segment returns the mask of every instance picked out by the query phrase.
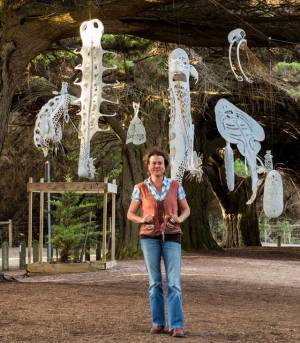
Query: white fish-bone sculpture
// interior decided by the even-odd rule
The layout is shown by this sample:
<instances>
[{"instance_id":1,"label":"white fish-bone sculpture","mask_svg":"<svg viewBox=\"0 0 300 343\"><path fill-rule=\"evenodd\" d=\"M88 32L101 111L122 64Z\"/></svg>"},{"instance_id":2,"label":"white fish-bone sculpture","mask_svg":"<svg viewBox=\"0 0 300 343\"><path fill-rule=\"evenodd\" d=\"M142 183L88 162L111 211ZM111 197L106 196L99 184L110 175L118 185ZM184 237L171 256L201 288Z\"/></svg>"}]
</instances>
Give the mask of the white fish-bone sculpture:
<instances>
[{"instance_id":1,"label":"white fish-bone sculpture","mask_svg":"<svg viewBox=\"0 0 300 343\"><path fill-rule=\"evenodd\" d=\"M142 122L138 116L140 105L140 103L137 103L133 102L134 114L134 116L129 125L128 132L127 130L127 135L126 144L133 143L134 145L138 145L142 144L146 142L146 131L144 126Z\"/></svg>"},{"instance_id":2,"label":"white fish-bone sculpture","mask_svg":"<svg viewBox=\"0 0 300 343\"><path fill-rule=\"evenodd\" d=\"M105 68L102 63L103 54L112 52L103 50L101 44L101 39L104 32L104 28L102 22L96 18L92 20L83 22L80 27L80 34L82 42L82 47L79 53L82 57L82 64L74 68L82 71L82 78L80 82L76 81L73 83L81 87L81 95L80 97L81 109L79 113L81 120L79 133L80 145L80 152L78 168L78 174L79 176L91 179L95 177L95 168L93 162L93 158L90 157L90 143L94 134L99 131L108 131L110 128L100 128L98 123L100 117L117 115L116 114L108 115L99 112L102 102L117 103L103 98L103 88L107 86L111 86L111 84L107 84L102 81L103 72L106 70L115 69L115 67L111 68Z\"/></svg>"},{"instance_id":3,"label":"white fish-bone sculpture","mask_svg":"<svg viewBox=\"0 0 300 343\"><path fill-rule=\"evenodd\" d=\"M246 35L245 31L242 29L238 28L233 30L228 34L228 42L230 43L229 50L229 61L231 69L235 77L238 81L244 81L244 80L249 83L253 83L253 80L248 76L246 74L241 64L240 55L240 51L241 49L245 49L247 46L247 40L245 39ZM240 74L237 73L237 68L234 64L232 60L232 52L235 45L236 45L237 64L240 72Z\"/></svg>"},{"instance_id":4,"label":"white fish-bone sculpture","mask_svg":"<svg viewBox=\"0 0 300 343\"><path fill-rule=\"evenodd\" d=\"M189 64L189 59L187 53L182 49L179 48L172 51L168 58L169 76L169 86L171 105L169 128L170 160L171 170L171 178L177 180L181 183L185 171L189 168L196 169L193 158L194 134L194 126L192 122L191 111L190 88L189 78L191 76L198 81L198 72L193 66Z\"/></svg>"},{"instance_id":5,"label":"white fish-bone sculpture","mask_svg":"<svg viewBox=\"0 0 300 343\"><path fill-rule=\"evenodd\" d=\"M252 118L246 113L225 99L220 99L215 106L216 124L219 132L226 141L227 147L229 143L236 144L238 149L242 156L244 156L251 171L252 181L252 190L253 194L256 194L258 183L257 167L256 158L261 146L259 142L264 140L265 136L263 128ZM232 189L232 180L227 179L227 184L229 189ZM234 166L227 165L225 170L233 170ZM226 163L233 163L233 157L230 157Z\"/></svg>"},{"instance_id":6,"label":"white fish-bone sculpture","mask_svg":"<svg viewBox=\"0 0 300 343\"><path fill-rule=\"evenodd\" d=\"M271 152L272 151L268 150L265 156L265 168L267 175L265 179L263 199L263 210L267 217L272 218L277 218L282 214L284 206L283 197L283 185L282 178L279 172L273 169L273 164Z\"/></svg>"},{"instance_id":7,"label":"white fish-bone sculpture","mask_svg":"<svg viewBox=\"0 0 300 343\"><path fill-rule=\"evenodd\" d=\"M76 98L68 94L68 82L62 82L61 92L53 92L56 96L52 98L42 107L37 116L34 131L34 142L37 148L42 149L45 157L47 156L50 143L56 144L60 142L62 138L62 128L60 122L61 117L63 116L65 122L69 122L68 106L70 102L75 100Z\"/></svg>"}]
</instances>

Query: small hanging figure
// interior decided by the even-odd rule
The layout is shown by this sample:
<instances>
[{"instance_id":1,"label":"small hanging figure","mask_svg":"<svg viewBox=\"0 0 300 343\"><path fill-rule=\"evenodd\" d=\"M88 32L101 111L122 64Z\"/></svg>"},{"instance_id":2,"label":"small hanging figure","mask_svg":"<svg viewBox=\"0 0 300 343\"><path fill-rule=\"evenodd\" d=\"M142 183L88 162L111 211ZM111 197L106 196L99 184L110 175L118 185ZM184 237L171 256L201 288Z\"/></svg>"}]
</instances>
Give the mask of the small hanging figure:
<instances>
[{"instance_id":1,"label":"small hanging figure","mask_svg":"<svg viewBox=\"0 0 300 343\"><path fill-rule=\"evenodd\" d=\"M45 157L47 156L50 143L56 144L60 142L62 138L62 130L61 126L60 121L62 114L66 123L69 121L68 106L70 102L77 98L68 94L68 82L62 82L61 92L53 92L56 96L52 98L42 107L37 116L34 131L34 142L37 148L42 149Z\"/></svg>"},{"instance_id":2,"label":"small hanging figure","mask_svg":"<svg viewBox=\"0 0 300 343\"><path fill-rule=\"evenodd\" d=\"M229 190L233 190L234 186L234 165L233 153L229 143L236 144L238 149L242 156L244 156L251 172L252 182L252 190L253 194L256 194L258 184L258 180L256 158L261 146L259 142L264 140L265 136L263 128L252 118L247 114L225 99L220 99L215 106L216 124L219 132L226 141L225 156L226 177Z\"/></svg>"},{"instance_id":3,"label":"small hanging figure","mask_svg":"<svg viewBox=\"0 0 300 343\"><path fill-rule=\"evenodd\" d=\"M168 58L169 72L169 87L171 104L171 108L169 126L170 162L171 168L171 178L181 182L184 174L188 167L195 169L193 156L194 146L194 126L192 122L190 98L190 87L189 80L190 76L194 77L198 82L198 72L193 66L189 64L189 59L187 53L182 49L179 48L172 51Z\"/></svg>"},{"instance_id":4,"label":"small hanging figure","mask_svg":"<svg viewBox=\"0 0 300 343\"><path fill-rule=\"evenodd\" d=\"M267 175L265 180L263 198L263 208L264 212L268 218L277 218L282 214L283 210L283 185L282 178L279 172L273 169L273 164L271 151L267 149L265 157L265 168Z\"/></svg>"},{"instance_id":5,"label":"small hanging figure","mask_svg":"<svg viewBox=\"0 0 300 343\"><path fill-rule=\"evenodd\" d=\"M134 145L138 145L142 144L146 142L146 131L144 126L142 122L138 116L140 105L140 103L133 102L134 114L134 116L129 125L129 127L127 133L127 137L126 144L133 143Z\"/></svg>"},{"instance_id":6,"label":"small hanging figure","mask_svg":"<svg viewBox=\"0 0 300 343\"><path fill-rule=\"evenodd\" d=\"M246 74L241 64L240 55L240 50L242 49L246 49L247 47L247 40L245 39L246 35L245 31L242 29L238 28L233 30L228 34L228 40L230 44L229 49L229 61L231 69L235 77L238 81L245 81L249 83L253 83L253 80L248 76ZM232 58L232 51L234 47L235 44L236 46L236 51L238 68L235 67L233 63ZM241 74L239 75L235 70L239 69Z\"/></svg>"},{"instance_id":7,"label":"small hanging figure","mask_svg":"<svg viewBox=\"0 0 300 343\"><path fill-rule=\"evenodd\" d=\"M192 157L189 163L188 162L187 170L189 171L192 178L196 178L194 179L199 183L201 182L203 174L202 164L203 156L201 155L198 156L197 152L195 151L193 151Z\"/></svg>"}]
</instances>

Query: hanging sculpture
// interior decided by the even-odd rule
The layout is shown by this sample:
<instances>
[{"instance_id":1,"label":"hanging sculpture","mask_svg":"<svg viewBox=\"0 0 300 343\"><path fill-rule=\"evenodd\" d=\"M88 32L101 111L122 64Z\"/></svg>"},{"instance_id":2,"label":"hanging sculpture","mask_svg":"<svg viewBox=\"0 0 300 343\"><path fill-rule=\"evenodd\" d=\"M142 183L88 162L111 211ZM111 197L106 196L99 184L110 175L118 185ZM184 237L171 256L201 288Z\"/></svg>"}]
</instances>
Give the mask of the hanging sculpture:
<instances>
[{"instance_id":1,"label":"hanging sculpture","mask_svg":"<svg viewBox=\"0 0 300 343\"><path fill-rule=\"evenodd\" d=\"M219 132L226 141L225 156L226 179L229 190L233 190L234 186L234 177L233 154L229 143L236 144L238 149L242 156L244 156L251 171L252 181L252 189L253 195L255 195L258 187L258 180L256 158L261 146L259 142L264 140L265 136L263 128L252 118L247 114L225 99L220 99L215 106L216 124ZM252 195L251 202L254 200Z\"/></svg>"},{"instance_id":2,"label":"hanging sculpture","mask_svg":"<svg viewBox=\"0 0 300 343\"><path fill-rule=\"evenodd\" d=\"M247 40L245 39L246 35L245 31L242 29L238 28L233 30L228 34L228 40L230 44L229 49L229 61L231 69L235 77L238 81L246 81L249 83L253 83L253 80L248 76L246 74L241 64L240 55L240 50L242 49L246 49L247 47ZM236 46L236 51L238 68L233 64L232 57L232 51L234 47L235 44ZM240 75L236 72L236 68L240 70L241 75Z\"/></svg>"},{"instance_id":3,"label":"hanging sculpture","mask_svg":"<svg viewBox=\"0 0 300 343\"><path fill-rule=\"evenodd\" d=\"M127 133L127 137L126 144L133 143L134 145L138 145L142 144L146 142L146 131L144 126L142 122L139 118L138 116L140 105L140 103L137 103L133 102L134 114L134 116L129 125L129 127Z\"/></svg>"},{"instance_id":4,"label":"hanging sculpture","mask_svg":"<svg viewBox=\"0 0 300 343\"><path fill-rule=\"evenodd\" d=\"M279 172L273 169L273 164L271 152L272 151L268 150L265 156L265 168L267 175L265 181L263 199L263 210L267 217L271 218L275 218L281 215L283 211L283 187L282 178Z\"/></svg>"},{"instance_id":5,"label":"hanging sculpture","mask_svg":"<svg viewBox=\"0 0 300 343\"><path fill-rule=\"evenodd\" d=\"M192 156L187 166L187 170L189 171L192 178L196 178L194 179L199 183L201 182L203 174L202 164L203 160L203 156L201 155L198 156L197 152L195 151L193 151Z\"/></svg>"},{"instance_id":6,"label":"hanging sculpture","mask_svg":"<svg viewBox=\"0 0 300 343\"><path fill-rule=\"evenodd\" d=\"M196 169L193 152L194 140L194 126L192 122L190 98L190 88L189 81L190 75L198 81L198 73L196 69L189 64L189 59L187 53L182 49L179 48L172 51L168 58L169 76L169 86L171 105L169 128L170 158L171 172L171 178L178 180L181 184L184 173L188 168L192 169Z\"/></svg>"},{"instance_id":7,"label":"hanging sculpture","mask_svg":"<svg viewBox=\"0 0 300 343\"><path fill-rule=\"evenodd\" d=\"M79 53L82 57L82 64L74 68L82 71L82 78L80 82L73 82L81 87L81 94L80 98L81 108L79 114L81 118L79 138L80 140L80 152L78 170L78 176L89 178L94 178L95 174L95 168L93 162L93 158L90 157L90 143L94 134L99 131L108 131L110 128L100 128L98 124L99 118L105 116L113 116L117 113L110 115L102 114L100 111L101 103L106 102L117 104L118 103L102 98L103 88L111 85L103 82L102 77L105 70L115 69L115 67L111 68L103 67L102 62L103 55L110 52L102 49L101 44L101 39L104 32L104 28L102 22L97 19L83 22L80 27L80 34L82 42L82 47Z\"/></svg>"},{"instance_id":8,"label":"hanging sculpture","mask_svg":"<svg viewBox=\"0 0 300 343\"><path fill-rule=\"evenodd\" d=\"M45 157L47 156L50 143L56 144L61 142L62 137L62 130L61 126L60 121L61 116L63 115L64 121L69 122L68 106L70 102L76 99L76 98L68 94L68 82L62 82L61 92L53 92L56 96L52 98L42 107L37 116L34 131L34 142L36 147L42 149Z\"/></svg>"}]
</instances>

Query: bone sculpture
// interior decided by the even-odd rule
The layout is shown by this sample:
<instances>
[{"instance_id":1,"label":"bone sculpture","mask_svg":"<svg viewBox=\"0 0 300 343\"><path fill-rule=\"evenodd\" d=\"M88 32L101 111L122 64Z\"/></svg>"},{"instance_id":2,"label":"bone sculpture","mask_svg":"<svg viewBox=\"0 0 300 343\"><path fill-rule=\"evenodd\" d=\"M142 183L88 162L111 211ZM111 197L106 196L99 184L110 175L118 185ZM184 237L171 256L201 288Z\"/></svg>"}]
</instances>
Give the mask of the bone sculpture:
<instances>
[{"instance_id":1,"label":"bone sculpture","mask_svg":"<svg viewBox=\"0 0 300 343\"><path fill-rule=\"evenodd\" d=\"M37 148L42 149L45 157L47 156L50 142L56 144L60 142L62 138L62 130L61 126L60 121L61 116L63 115L65 123L69 121L68 106L70 102L76 99L76 98L68 94L68 82L62 82L61 92L53 92L56 96L52 98L42 107L37 116L34 132L34 142Z\"/></svg>"},{"instance_id":2,"label":"bone sculpture","mask_svg":"<svg viewBox=\"0 0 300 343\"><path fill-rule=\"evenodd\" d=\"M130 123L127 133L127 137L126 144L133 143L134 145L138 145L142 144L146 142L146 133L145 128L138 116L140 105L140 103L137 103L133 102L134 113L135 113L133 118Z\"/></svg>"},{"instance_id":3,"label":"bone sculpture","mask_svg":"<svg viewBox=\"0 0 300 343\"><path fill-rule=\"evenodd\" d=\"M226 141L225 155L226 171L229 171L230 176L226 175L228 187L231 191L234 187L234 177L233 154L229 143L236 144L239 151L245 158L248 166L250 167L252 179L252 191L254 195L256 194L258 183L256 156L261 147L259 142L264 140L265 137L263 128L252 118L247 114L225 99L220 99L215 106L216 124L219 132ZM251 197L251 201L254 201L253 197Z\"/></svg>"},{"instance_id":4,"label":"bone sculpture","mask_svg":"<svg viewBox=\"0 0 300 343\"><path fill-rule=\"evenodd\" d=\"M267 175L265 181L263 199L263 210L267 217L271 218L275 218L281 215L283 211L283 187L282 178L279 172L273 169L273 165L271 152L270 150L266 152L265 159L265 168Z\"/></svg>"},{"instance_id":5,"label":"bone sculpture","mask_svg":"<svg viewBox=\"0 0 300 343\"><path fill-rule=\"evenodd\" d=\"M234 75L238 81L246 81L249 83L253 83L253 80L249 77L247 76L242 67L240 59L240 51L241 49L245 49L247 46L247 40L245 39L246 35L245 31L239 28L232 30L228 35L228 40L230 44L229 49L229 61L231 69ZM238 68L240 71L241 75L239 75L236 71L237 68L234 65L232 61L232 52L234 45L236 45L236 49Z\"/></svg>"},{"instance_id":6,"label":"bone sculpture","mask_svg":"<svg viewBox=\"0 0 300 343\"><path fill-rule=\"evenodd\" d=\"M110 52L102 49L101 44L101 40L104 30L103 24L97 19L83 22L80 27L80 34L82 42L82 47L79 53L82 57L82 64L75 68L82 71L82 81L73 82L81 87L81 95L80 97L81 109L78 115L81 115L81 121L79 137L80 141L80 152L78 170L78 176L89 178L94 178L95 174L95 168L93 162L93 158L90 157L90 142L94 134L99 131L108 131L109 129L100 128L98 124L99 118L108 115L100 113L100 107L102 102L108 102L116 104L118 102L113 102L103 98L102 95L103 87L112 85L103 82L102 77L105 70L115 69L115 67L111 68L103 67L102 62L103 55ZM109 116L117 115L115 113Z\"/></svg>"},{"instance_id":7,"label":"bone sculpture","mask_svg":"<svg viewBox=\"0 0 300 343\"><path fill-rule=\"evenodd\" d=\"M183 49L178 48L172 51L168 58L169 74L169 85L171 105L169 128L170 157L171 173L171 178L178 180L181 184L184 173L187 168L195 169L193 154L194 136L194 126L192 122L190 98L190 89L189 80L190 76L194 77L198 82L198 73L196 69L190 65L188 56Z\"/></svg>"}]
</instances>

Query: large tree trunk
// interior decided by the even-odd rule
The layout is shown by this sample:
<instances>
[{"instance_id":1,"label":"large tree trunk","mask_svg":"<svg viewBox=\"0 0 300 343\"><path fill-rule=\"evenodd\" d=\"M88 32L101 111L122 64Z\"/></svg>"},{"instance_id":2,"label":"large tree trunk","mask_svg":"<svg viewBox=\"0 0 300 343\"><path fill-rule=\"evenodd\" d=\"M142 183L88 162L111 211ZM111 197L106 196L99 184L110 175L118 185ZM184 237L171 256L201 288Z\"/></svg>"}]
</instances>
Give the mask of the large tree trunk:
<instances>
[{"instance_id":1,"label":"large tree trunk","mask_svg":"<svg viewBox=\"0 0 300 343\"><path fill-rule=\"evenodd\" d=\"M120 195L118 203L119 212L118 219L118 233L117 256L120 257L132 256L140 253L139 236L139 225L138 225L127 220L127 213L129 206L134 185L144 180L146 176L143 166L142 159L145 149L142 147L138 147L130 144L128 145L124 145L122 153L122 161L123 167L122 178L122 182L120 186Z\"/></svg>"},{"instance_id":2,"label":"large tree trunk","mask_svg":"<svg viewBox=\"0 0 300 343\"><path fill-rule=\"evenodd\" d=\"M260 242L258 220L255 201L250 205L245 205L251 194L251 184L250 179L237 179L235 190L231 192L228 191L226 181L223 161L221 157L215 155L214 158L210 157L208 161L207 173L214 193L218 200L222 211L224 223L224 232L222 246L226 248L248 246L259 246Z\"/></svg>"},{"instance_id":3,"label":"large tree trunk","mask_svg":"<svg viewBox=\"0 0 300 343\"><path fill-rule=\"evenodd\" d=\"M211 232L208 219L208 215L207 206L208 206L207 193L211 192L209 184L205 178L200 184L194 180L184 182L184 188L187 194L187 199L190 207L191 213L190 217L186 221L183 226L183 248L186 250L213 249L216 250L220 249L220 248L214 239Z\"/></svg>"},{"instance_id":4,"label":"large tree trunk","mask_svg":"<svg viewBox=\"0 0 300 343\"><path fill-rule=\"evenodd\" d=\"M16 80L13 79L13 74L8 71L10 71L9 64L10 57L15 49L15 45L11 42L3 45L1 53L1 63L0 70L1 74L0 83L1 87L0 92L0 154L1 154L8 129L8 125L9 117L12 101L16 86Z\"/></svg>"}]
</instances>

